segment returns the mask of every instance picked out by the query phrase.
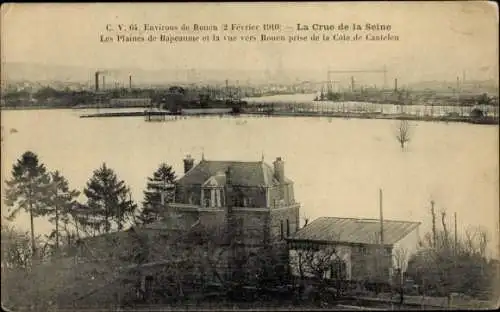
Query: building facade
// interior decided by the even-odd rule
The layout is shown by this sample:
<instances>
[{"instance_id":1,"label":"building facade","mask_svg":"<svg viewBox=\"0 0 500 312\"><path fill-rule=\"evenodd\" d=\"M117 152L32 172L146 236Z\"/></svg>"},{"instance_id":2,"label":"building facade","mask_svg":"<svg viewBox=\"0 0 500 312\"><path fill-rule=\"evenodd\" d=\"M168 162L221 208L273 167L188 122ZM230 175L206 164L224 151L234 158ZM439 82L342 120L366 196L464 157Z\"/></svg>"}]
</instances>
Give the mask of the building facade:
<instances>
[{"instance_id":1,"label":"building facade","mask_svg":"<svg viewBox=\"0 0 500 312\"><path fill-rule=\"evenodd\" d=\"M301 229L288 239L291 273L297 277L312 277L318 272L322 273L321 278L331 279L341 278L348 281L363 281L383 283L391 283L396 269L405 270L405 262L418 245L418 227L420 223L403 221L384 220L382 225L380 220L374 219L363 219L323 217L315 220ZM380 235L383 228L383 243L381 242Z\"/></svg>"},{"instance_id":2,"label":"building facade","mask_svg":"<svg viewBox=\"0 0 500 312\"><path fill-rule=\"evenodd\" d=\"M299 216L300 204L295 201L293 182L285 176L285 165L283 160L277 157L272 166L263 161L253 162L219 161L210 161L203 158L198 164L194 165L194 160L189 155L184 161L184 176L179 179L176 185L174 202L169 204L167 209L181 215L186 219L192 220L193 223L197 221L206 226L219 226L231 228L242 244L256 247L263 246L273 243L285 243L285 238L296 232L299 228Z\"/></svg>"}]
</instances>

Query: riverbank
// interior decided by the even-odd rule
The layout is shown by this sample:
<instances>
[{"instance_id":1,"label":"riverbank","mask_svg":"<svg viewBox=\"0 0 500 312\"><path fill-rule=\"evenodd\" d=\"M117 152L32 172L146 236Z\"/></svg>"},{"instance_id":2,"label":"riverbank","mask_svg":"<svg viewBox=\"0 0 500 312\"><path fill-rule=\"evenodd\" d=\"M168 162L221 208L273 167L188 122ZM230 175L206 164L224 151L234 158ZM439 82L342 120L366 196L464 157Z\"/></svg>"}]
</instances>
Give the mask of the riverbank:
<instances>
[{"instance_id":1,"label":"riverbank","mask_svg":"<svg viewBox=\"0 0 500 312\"><path fill-rule=\"evenodd\" d=\"M226 111L204 111L198 110L191 112L183 112L180 116L216 116L226 115L235 116L254 116L277 117L313 117L355 119L377 119L400 120L439 122L450 122L469 123L483 125L499 125L499 118L488 117L476 118L452 116L418 116L406 114L391 114L369 113L356 113L322 112L287 112L283 111L271 112L247 112L243 111L240 115ZM98 113L81 115L80 118L99 118L122 117L137 117L160 116L178 116L180 114L175 114L167 111L163 112L159 111L147 112L114 112Z\"/></svg>"},{"instance_id":2,"label":"riverbank","mask_svg":"<svg viewBox=\"0 0 500 312\"><path fill-rule=\"evenodd\" d=\"M392 114L370 113L357 113L349 112L351 113L327 112L291 112L279 111L277 112L246 112L247 115L262 115L280 117L325 117L329 118L360 119L378 119L401 120L419 121L438 122L454 122L469 123L487 125L499 125L499 118L489 117L476 118L453 116L419 116L407 114Z\"/></svg>"}]
</instances>

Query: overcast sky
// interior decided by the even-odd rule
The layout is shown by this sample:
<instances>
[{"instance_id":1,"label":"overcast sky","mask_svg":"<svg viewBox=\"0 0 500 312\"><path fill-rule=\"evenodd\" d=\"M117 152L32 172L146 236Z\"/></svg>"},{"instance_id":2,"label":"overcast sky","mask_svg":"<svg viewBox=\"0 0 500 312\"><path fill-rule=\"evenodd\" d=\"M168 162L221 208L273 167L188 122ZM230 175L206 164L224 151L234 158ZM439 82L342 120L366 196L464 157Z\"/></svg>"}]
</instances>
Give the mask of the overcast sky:
<instances>
[{"instance_id":1,"label":"overcast sky","mask_svg":"<svg viewBox=\"0 0 500 312\"><path fill-rule=\"evenodd\" d=\"M280 62L283 70L318 69L379 69L386 63L391 75L406 81L431 80L453 80L465 70L469 79L492 79L498 75L498 18L495 7L490 3L387 3L341 3L217 4L125 4L14 4L2 6L2 62L23 62L95 68L139 67L145 69L197 68L201 69L278 70ZM287 44L279 43L246 43L242 42L182 44L148 43L99 43L99 34L106 34L106 24L159 24L168 25L195 24L216 25L236 23L247 24L277 23L295 28L297 23L306 24L338 24L342 22L348 24L357 23L390 24L392 28L391 34L399 36L400 41L370 42L332 42Z\"/></svg>"}]
</instances>

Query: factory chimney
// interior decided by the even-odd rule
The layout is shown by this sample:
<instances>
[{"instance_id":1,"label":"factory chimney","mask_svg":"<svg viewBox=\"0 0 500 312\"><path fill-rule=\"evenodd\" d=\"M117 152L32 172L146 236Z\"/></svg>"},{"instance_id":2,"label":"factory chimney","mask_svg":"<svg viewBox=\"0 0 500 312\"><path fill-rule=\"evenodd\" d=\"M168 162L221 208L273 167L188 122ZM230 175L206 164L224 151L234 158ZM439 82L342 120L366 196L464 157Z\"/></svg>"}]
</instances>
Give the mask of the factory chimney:
<instances>
[{"instance_id":1,"label":"factory chimney","mask_svg":"<svg viewBox=\"0 0 500 312\"><path fill-rule=\"evenodd\" d=\"M397 86L398 81L396 77L395 79L394 86L394 91L396 91L397 93L398 88L398 84Z\"/></svg>"},{"instance_id":2,"label":"factory chimney","mask_svg":"<svg viewBox=\"0 0 500 312\"><path fill-rule=\"evenodd\" d=\"M99 73L97 70L95 73L95 90L96 92L99 91Z\"/></svg>"},{"instance_id":3,"label":"factory chimney","mask_svg":"<svg viewBox=\"0 0 500 312\"><path fill-rule=\"evenodd\" d=\"M131 92L132 88L132 77L133 76L129 75L129 89Z\"/></svg>"},{"instance_id":4,"label":"factory chimney","mask_svg":"<svg viewBox=\"0 0 500 312\"><path fill-rule=\"evenodd\" d=\"M102 76L102 89L105 90L105 76Z\"/></svg>"},{"instance_id":5,"label":"factory chimney","mask_svg":"<svg viewBox=\"0 0 500 312\"><path fill-rule=\"evenodd\" d=\"M354 92L354 87L355 81L354 83L354 78L355 77L351 76L351 91Z\"/></svg>"}]
</instances>

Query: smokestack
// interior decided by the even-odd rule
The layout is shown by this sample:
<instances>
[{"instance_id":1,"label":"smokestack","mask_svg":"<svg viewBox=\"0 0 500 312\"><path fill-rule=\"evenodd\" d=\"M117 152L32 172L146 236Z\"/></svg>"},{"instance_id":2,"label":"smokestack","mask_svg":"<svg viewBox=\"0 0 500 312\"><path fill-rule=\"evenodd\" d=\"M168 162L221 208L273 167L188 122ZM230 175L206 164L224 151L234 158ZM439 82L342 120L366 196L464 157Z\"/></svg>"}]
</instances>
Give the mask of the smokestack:
<instances>
[{"instance_id":1,"label":"smokestack","mask_svg":"<svg viewBox=\"0 0 500 312\"><path fill-rule=\"evenodd\" d=\"M194 159L189 155L188 154L184 160L183 159L184 165L184 172L185 174L190 170L193 168L194 164Z\"/></svg>"},{"instance_id":2,"label":"smokestack","mask_svg":"<svg viewBox=\"0 0 500 312\"><path fill-rule=\"evenodd\" d=\"M229 88L228 81L226 78L225 83L225 88L226 95L225 97L227 101L229 98Z\"/></svg>"},{"instance_id":3,"label":"smokestack","mask_svg":"<svg viewBox=\"0 0 500 312\"><path fill-rule=\"evenodd\" d=\"M102 89L105 90L105 76L102 76Z\"/></svg>"},{"instance_id":4,"label":"smokestack","mask_svg":"<svg viewBox=\"0 0 500 312\"><path fill-rule=\"evenodd\" d=\"M355 82L354 83L354 78L355 77L351 76L351 89L352 93L354 90L354 86Z\"/></svg>"},{"instance_id":5,"label":"smokestack","mask_svg":"<svg viewBox=\"0 0 500 312\"><path fill-rule=\"evenodd\" d=\"M129 75L129 90L132 90L132 77L133 76Z\"/></svg>"},{"instance_id":6,"label":"smokestack","mask_svg":"<svg viewBox=\"0 0 500 312\"><path fill-rule=\"evenodd\" d=\"M384 84L383 88L386 89L387 89L387 67L388 66L384 65L383 70L383 74Z\"/></svg>"},{"instance_id":7,"label":"smokestack","mask_svg":"<svg viewBox=\"0 0 500 312\"><path fill-rule=\"evenodd\" d=\"M278 182L283 183L285 182L284 167L284 162L281 157L277 157L275 161L273 162L274 166L274 175Z\"/></svg>"},{"instance_id":8,"label":"smokestack","mask_svg":"<svg viewBox=\"0 0 500 312\"><path fill-rule=\"evenodd\" d=\"M95 90L96 92L99 91L99 73L97 70L95 73Z\"/></svg>"},{"instance_id":9,"label":"smokestack","mask_svg":"<svg viewBox=\"0 0 500 312\"><path fill-rule=\"evenodd\" d=\"M395 78L394 89L396 92L398 89L398 84L397 86L398 81L397 78Z\"/></svg>"}]
</instances>

